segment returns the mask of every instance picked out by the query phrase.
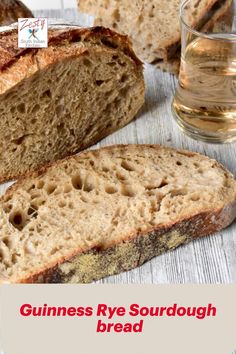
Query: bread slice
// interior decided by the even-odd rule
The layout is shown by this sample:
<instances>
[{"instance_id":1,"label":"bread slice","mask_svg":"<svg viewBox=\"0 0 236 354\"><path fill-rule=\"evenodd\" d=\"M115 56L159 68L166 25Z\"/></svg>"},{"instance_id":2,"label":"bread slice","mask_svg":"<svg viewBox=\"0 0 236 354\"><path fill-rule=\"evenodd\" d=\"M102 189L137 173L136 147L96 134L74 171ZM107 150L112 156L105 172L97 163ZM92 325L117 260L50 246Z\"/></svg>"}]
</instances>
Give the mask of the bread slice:
<instances>
[{"instance_id":1,"label":"bread slice","mask_svg":"<svg viewBox=\"0 0 236 354\"><path fill-rule=\"evenodd\" d=\"M6 25L10 24L14 22L17 22L18 18L30 18L34 17L31 11L19 0L1 0L0 3L0 26Z\"/></svg>"},{"instance_id":2,"label":"bread slice","mask_svg":"<svg viewBox=\"0 0 236 354\"><path fill-rule=\"evenodd\" d=\"M44 49L19 49L17 43L17 30L0 33L0 110L1 114L0 127L0 182L14 178L37 169L47 163L77 152L95 143L104 137L122 127L133 119L144 102L144 89L143 66L134 53L127 37L118 34L113 31L99 27L92 28L62 27L49 30L49 47Z\"/></svg>"},{"instance_id":3,"label":"bread slice","mask_svg":"<svg viewBox=\"0 0 236 354\"><path fill-rule=\"evenodd\" d=\"M0 269L1 281L10 283L25 282L60 282L84 283L136 267L155 256L192 240L218 231L230 224L236 216L236 182L231 174L217 162L199 154L153 145L129 145L125 146L113 146L88 152L63 160L19 181L8 190L0 203Z\"/></svg>"},{"instance_id":4,"label":"bread slice","mask_svg":"<svg viewBox=\"0 0 236 354\"><path fill-rule=\"evenodd\" d=\"M180 49L180 41L181 39L179 21L179 14L180 0L171 0L167 3L163 0L140 0L129 2L122 0L79 0L79 4L81 11L86 12L95 16L95 24L102 25L118 30L119 32L128 34L132 39L136 53L145 61L149 63L155 63L159 68L176 73L179 67ZM214 22L232 6L232 0L193 0L189 12L189 21L194 26L200 28L213 18Z\"/></svg>"}]
</instances>

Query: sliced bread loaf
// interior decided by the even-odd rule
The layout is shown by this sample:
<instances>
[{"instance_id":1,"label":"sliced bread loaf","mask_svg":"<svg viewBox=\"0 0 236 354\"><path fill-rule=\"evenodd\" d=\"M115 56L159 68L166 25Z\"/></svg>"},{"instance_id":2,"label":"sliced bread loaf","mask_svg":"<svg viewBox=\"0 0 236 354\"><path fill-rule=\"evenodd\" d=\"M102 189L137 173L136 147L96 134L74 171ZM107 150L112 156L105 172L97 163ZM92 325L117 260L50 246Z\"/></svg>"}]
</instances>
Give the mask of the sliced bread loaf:
<instances>
[{"instance_id":1,"label":"sliced bread loaf","mask_svg":"<svg viewBox=\"0 0 236 354\"><path fill-rule=\"evenodd\" d=\"M230 3L226 3L221 6L221 8L214 13L211 18L204 25L201 29L201 31L208 32L231 32L232 28L233 18L233 12L232 7L233 3L229 4ZM163 71L169 72L173 74L178 75L180 66L181 48L179 49L173 58L166 60L158 59L151 63L155 65L155 66Z\"/></svg>"},{"instance_id":2,"label":"sliced bread loaf","mask_svg":"<svg viewBox=\"0 0 236 354\"><path fill-rule=\"evenodd\" d=\"M0 272L1 282L87 282L136 267L155 256L195 239L215 232L229 225L236 216L236 182L231 174L216 161L195 153L158 146L146 145L130 145L126 146L114 146L84 153L61 161L19 181L8 190L0 203Z\"/></svg>"},{"instance_id":3,"label":"sliced bread loaf","mask_svg":"<svg viewBox=\"0 0 236 354\"><path fill-rule=\"evenodd\" d=\"M18 18L30 18L34 17L31 11L19 0L1 0L0 3L0 24L1 26L10 24L14 22L17 22Z\"/></svg>"},{"instance_id":4,"label":"sliced bread loaf","mask_svg":"<svg viewBox=\"0 0 236 354\"><path fill-rule=\"evenodd\" d=\"M1 114L0 127L0 182L14 178L24 174L28 171L35 170L47 163L74 153L91 145L109 134L122 127L132 120L144 102L144 84L142 63L136 57L126 36L119 35L112 31L100 27L90 28L60 28L49 30L49 47L44 49L18 49L16 30L0 33L0 110Z\"/></svg>"},{"instance_id":5,"label":"sliced bread loaf","mask_svg":"<svg viewBox=\"0 0 236 354\"><path fill-rule=\"evenodd\" d=\"M145 61L156 64L159 68L176 73L179 67L180 51L180 42L181 38L179 20L179 14L180 0L171 0L167 2L166 0L140 0L129 2L122 0L79 0L79 4L81 11L89 13L95 16L95 24L102 25L118 30L119 32L128 34L132 39L136 53ZM216 23L231 7L233 0L193 0L189 9L189 21L192 25L200 28L209 21Z\"/></svg>"}]
</instances>

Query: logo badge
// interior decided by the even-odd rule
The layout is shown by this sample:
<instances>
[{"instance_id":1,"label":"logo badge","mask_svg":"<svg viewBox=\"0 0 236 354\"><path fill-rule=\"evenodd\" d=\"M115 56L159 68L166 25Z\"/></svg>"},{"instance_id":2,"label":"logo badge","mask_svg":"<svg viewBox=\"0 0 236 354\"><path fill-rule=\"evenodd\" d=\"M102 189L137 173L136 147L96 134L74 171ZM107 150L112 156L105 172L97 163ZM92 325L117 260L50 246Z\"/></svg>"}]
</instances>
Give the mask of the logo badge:
<instances>
[{"instance_id":1,"label":"logo badge","mask_svg":"<svg viewBox=\"0 0 236 354\"><path fill-rule=\"evenodd\" d=\"M18 47L21 48L44 48L48 47L48 22L47 18L19 18L18 21Z\"/></svg>"}]
</instances>

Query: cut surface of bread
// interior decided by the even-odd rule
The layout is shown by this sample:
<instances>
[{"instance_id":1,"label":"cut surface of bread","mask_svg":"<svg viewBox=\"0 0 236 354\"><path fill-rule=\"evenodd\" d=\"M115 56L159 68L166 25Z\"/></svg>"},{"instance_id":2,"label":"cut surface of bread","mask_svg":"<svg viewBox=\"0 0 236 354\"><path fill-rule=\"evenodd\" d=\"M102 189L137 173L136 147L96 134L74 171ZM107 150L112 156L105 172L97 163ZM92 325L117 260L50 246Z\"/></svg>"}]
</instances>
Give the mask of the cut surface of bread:
<instances>
[{"instance_id":1,"label":"cut surface of bread","mask_svg":"<svg viewBox=\"0 0 236 354\"><path fill-rule=\"evenodd\" d=\"M149 63L154 63L161 69L175 73L178 72L180 53L180 42L181 38L179 20L179 14L180 0L172 0L167 2L163 0L139 0L131 2L115 0L79 0L79 4L81 11L89 13L95 16L95 24L100 25L104 25L117 30L122 33L128 34L132 39L136 53L145 61ZM189 7L189 22L192 26L200 28L205 25L208 21L217 22L222 15L229 10L232 4L232 0L193 0Z\"/></svg>"},{"instance_id":2,"label":"cut surface of bread","mask_svg":"<svg viewBox=\"0 0 236 354\"><path fill-rule=\"evenodd\" d=\"M14 22L17 22L18 18L30 18L34 17L32 13L21 1L17 0L1 0L0 3L0 24L1 26L10 24Z\"/></svg>"},{"instance_id":3,"label":"cut surface of bread","mask_svg":"<svg viewBox=\"0 0 236 354\"><path fill-rule=\"evenodd\" d=\"M126 145L109 147L82 153L78 156L68 158L52 165L19 181L8 190L0 203L0 281L14 283L21 282L87 282L136 267L155 256L199 237L213 233L229 225L236 216L236 182L230 172L215 161L199 154L153 145Z\"/></svg>"},{"instance_id":4,"label":"cut surface of bread","mask_svg":"<svg viewBox=\"0 0 236 354\"><path fill-rule=\"evenodd\" d=\"M49 47L44 49L19 49L17 45L17 34L16 30L0 33L0 110L1 114L0 129L0 182L11 179L37 169L45 164L75 153L95 143L104 137L125 125L133 119L144 102L144 84L142 64L135 55L126 36L121 36L110 30L99 27L90 29L82 28L61 28L49 30Z\"/></svg>"},{"instance_id":5,"label":"cut surface of bread","mask_svg":"<svg viewBox=\"0 0 236 354\"><path fill-rule=\"evenodd\" d=\"M205 23L201 30L201 31L206 32L231 32L232 28L233 18L233 10L232 5L234 4L225 3L221 8L214 13L210 20ZM180 67L181 47L177 52L174 57L168 60L159 59L152 62L157 68L165 72L169 72L178 76Z\"/></svg>"}]
</instances>

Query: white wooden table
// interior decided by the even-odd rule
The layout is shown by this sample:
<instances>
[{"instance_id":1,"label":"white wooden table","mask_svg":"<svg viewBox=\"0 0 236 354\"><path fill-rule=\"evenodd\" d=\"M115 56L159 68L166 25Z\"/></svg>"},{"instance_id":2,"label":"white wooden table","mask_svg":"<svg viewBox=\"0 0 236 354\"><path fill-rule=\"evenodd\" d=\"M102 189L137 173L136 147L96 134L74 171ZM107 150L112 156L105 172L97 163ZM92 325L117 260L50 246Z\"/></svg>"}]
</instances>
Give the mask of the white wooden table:
<instances>
[{"instance_id":1,"label":"white wooden table","mask_svg":"<svg viewBox=\"0 0 236 354\"><path fill-rule=\"evenodd\" d=\"M236 282L236 222L232 226L216 235L199 240L171 252L155 258L138 269L102 280L103 283L225 283ZM111 144L134 143L164 144L170 146L196 151L217 159L236 175L236 144L226 145L213 145L195 141L185 136L178 128L174 122L171 112L171 102L175 88L176 82L174 77L168 74L160 72L148 64L145 69L146 85L146 103L136 120L121 130L103 140L97 147ZM75 0L25 0L26 5L30 6L36 16L40 16L69 19L79 24L91 24L91 17L79 14L75 7ZM6 186L0 186L0 192L5 191ZM74 8L68 8L68 6L74 6ZM45 10L49 5L50 9Z\"/></svg>"}]
</instances>

